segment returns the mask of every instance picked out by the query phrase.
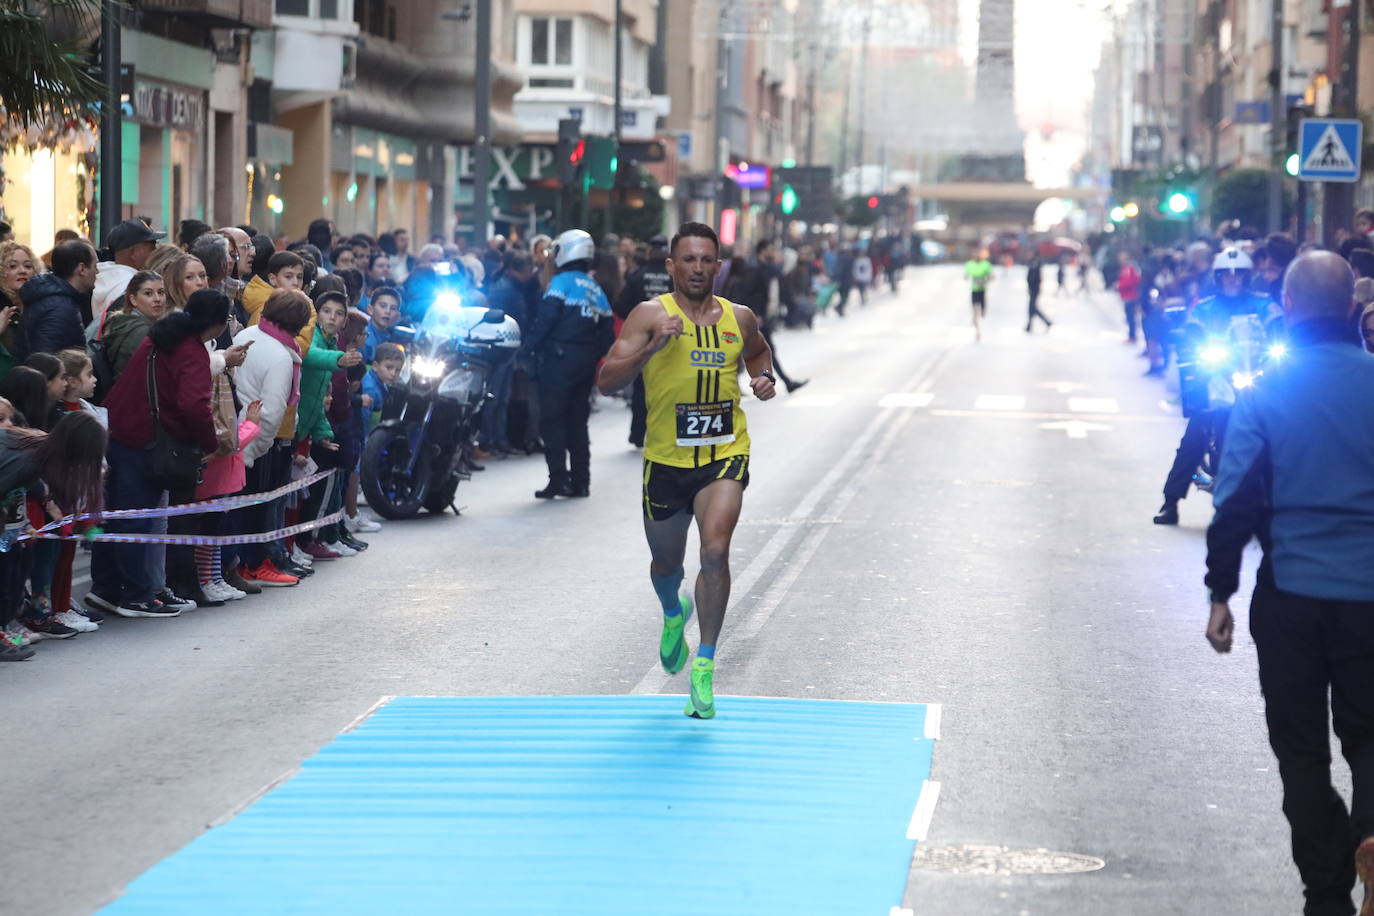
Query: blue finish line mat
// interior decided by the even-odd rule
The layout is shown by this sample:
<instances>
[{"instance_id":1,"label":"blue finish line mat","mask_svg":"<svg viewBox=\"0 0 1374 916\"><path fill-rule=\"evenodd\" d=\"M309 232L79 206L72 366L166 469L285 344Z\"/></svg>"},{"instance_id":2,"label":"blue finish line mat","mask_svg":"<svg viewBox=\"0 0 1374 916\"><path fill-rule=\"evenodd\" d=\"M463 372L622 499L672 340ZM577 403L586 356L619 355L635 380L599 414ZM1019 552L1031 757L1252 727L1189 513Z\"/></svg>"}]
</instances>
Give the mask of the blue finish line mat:
<instances>
[{"instance_id":1,"label":"blue finish line mat","mask_svg":"<svg viewBox=\"0 0 1374 916\"><path fill-rule=\"evenodd\" d=\"M524 914L623 914L884 916L901 904L915 843L906 837L931 761L937 714L918 704L718 697L718 718L704 722L683 716L681 695L505 698L395 698L305 762L299 772L222 826L215 827L135 880L104 914Z\"/></svg>"}]
</instances>

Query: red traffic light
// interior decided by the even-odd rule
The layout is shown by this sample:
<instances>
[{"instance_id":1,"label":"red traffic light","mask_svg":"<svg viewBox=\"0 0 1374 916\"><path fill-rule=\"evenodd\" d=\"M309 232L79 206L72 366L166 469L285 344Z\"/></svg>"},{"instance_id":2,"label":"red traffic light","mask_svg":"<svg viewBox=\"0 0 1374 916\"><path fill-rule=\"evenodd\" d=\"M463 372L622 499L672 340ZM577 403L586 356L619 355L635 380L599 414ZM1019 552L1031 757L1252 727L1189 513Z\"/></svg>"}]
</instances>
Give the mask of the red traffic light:
<instances>
[{"instance_id":1,"label":"red traffic light","mask_svg":"<svg viewBox=\"0 0 1374 916\"><path fill-rule=\"evenodd\" d=\"M586 139L580 139L573 148L568 159L573 165L577 165L581 163L585 156L586 150Z\"/></svg>"},{"instance_id":2,"label":"red traffic light","mask_svg":"<svg viewBox=\"0 0 1374 916\"><path fill-rule=\"evenodd\" d=\"M867 207L870 209L876 209L879 205L879 198L876 196L870 196L867 200Z\"/></svg>"}]
</instances>

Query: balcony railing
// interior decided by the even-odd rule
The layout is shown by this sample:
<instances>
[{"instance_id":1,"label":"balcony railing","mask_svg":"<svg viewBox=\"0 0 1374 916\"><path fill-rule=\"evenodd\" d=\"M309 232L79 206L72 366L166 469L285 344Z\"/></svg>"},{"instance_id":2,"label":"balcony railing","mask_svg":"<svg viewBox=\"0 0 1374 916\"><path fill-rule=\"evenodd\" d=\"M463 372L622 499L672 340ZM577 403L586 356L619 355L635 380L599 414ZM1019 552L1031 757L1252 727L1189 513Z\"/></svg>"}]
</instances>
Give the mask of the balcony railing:
<instances>
[{"instance_id":1,"label":"balcony railing","mask_svg":"<svg viewBox=\"0 0 1374 916\"><path fill-rule=\"evenodd\" d=\"M234 28L270 28L272 24L273 0L142 0L139 7L146 12L172 14L194 20L209 27Z\"/></svg>"}]
</instances>

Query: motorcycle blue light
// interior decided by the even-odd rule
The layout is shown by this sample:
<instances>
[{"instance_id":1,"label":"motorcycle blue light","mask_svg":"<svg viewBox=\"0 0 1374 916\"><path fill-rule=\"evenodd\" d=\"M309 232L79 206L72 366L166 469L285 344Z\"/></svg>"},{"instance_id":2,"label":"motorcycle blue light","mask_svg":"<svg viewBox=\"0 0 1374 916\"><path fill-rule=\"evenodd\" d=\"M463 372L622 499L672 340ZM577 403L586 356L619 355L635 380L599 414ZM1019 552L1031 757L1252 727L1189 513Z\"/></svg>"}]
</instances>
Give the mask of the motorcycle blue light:
<instances>
[{"instance_id":1,"label":"motorcycle blue light","mask_svg":"<svg viewBox=\"0 0 1374 916\"><path fill-rule=\"evenodd\" d=\"M1271 359L1276 361L1284 359L1287 354L1287 346L1283 343L1274 343L1268 349L1268 355Z\"/></svg>"}]
</instances>

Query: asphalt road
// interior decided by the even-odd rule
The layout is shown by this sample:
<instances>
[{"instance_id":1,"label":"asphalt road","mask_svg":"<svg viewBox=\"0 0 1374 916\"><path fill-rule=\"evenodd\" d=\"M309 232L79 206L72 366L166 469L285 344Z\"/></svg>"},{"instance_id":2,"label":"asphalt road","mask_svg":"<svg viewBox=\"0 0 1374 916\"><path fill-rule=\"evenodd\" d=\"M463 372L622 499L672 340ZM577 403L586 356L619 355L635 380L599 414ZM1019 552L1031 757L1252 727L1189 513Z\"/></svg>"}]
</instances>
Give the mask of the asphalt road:
<instances>
[{"instance_id":1,"label":"asphalt road","mask_svg":"<svg viewBox=\"0 0 1374 916\"><path fill-rule=\"evenodd\" d=\"M1024 334L1024 274L1014 270L993 284L985 341L972 342L965 287L956 267L909 270L903 290L778 338L783 365L813 383L797 394L747 406L754 445L752 480L733 554L736 588L719 655L718 694L943 703L933 776L943 787L924 849L980 845L1082 853L1106 861L1101 871L1063 875L984 875L912 869L904 905L918 914L1262 914L1298 912L1300 901L1241 601L1236 652L1220 659L1206 646L1202 562L1208 500L1189 498L1177 530L1150 524L1182 423L1123 336L1114 295L1044 297L1055 330ZM545 504L530 496L544 481L539 458L499 461L459 491L464 514L388 525L364 556L326 564L303 586L169 621L111 620L98 633L41 645L35 660L0 667L5 798L0 843L0 914L86 914L302 762L383 696L682 693L656 669L657 621L638 516L639 455L626 444L628 410L605 400L593 417L593 497Z\"/></svg>"}]
</instances>

